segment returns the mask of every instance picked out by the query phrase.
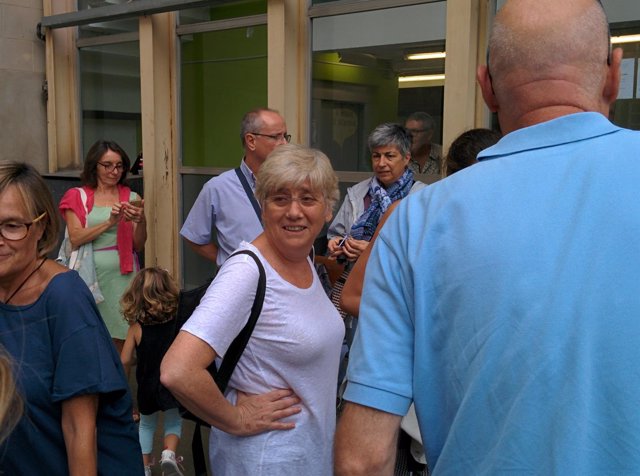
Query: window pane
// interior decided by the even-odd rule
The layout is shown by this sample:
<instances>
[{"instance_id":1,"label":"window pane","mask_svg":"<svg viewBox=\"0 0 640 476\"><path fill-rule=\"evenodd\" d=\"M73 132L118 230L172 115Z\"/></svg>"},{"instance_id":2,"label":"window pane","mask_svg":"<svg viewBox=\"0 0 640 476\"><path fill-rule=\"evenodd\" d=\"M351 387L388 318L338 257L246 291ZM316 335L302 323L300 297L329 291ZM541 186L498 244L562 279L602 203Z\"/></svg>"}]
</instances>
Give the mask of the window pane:
<instances>
[{"instance_id":1,"label":"window pane","mask_svg":"<svg viewBox=\"0 0 640 476\"><path fill-rule=\"evenodd\" d=\"M267 26L259 26L181 36L182 145L183 149L183 166L196 166L237 167L242 156L239 128L242 116L247 110L267 105Z\"/></svg>"},{"instance_id":2,"label":"window pane","mask_svg":"<svg viewBox=\"0 0 640 476\"><path fill-rule=\"evenodd\" d=\"M94 142L99 139L109 139L118 142L125 150L132 161L142 149L141 130L139 48L137 42L115 44L82 48L79 53L80 61L83 156Z\"/></svg>"},{"instance_id":3,"label":"window pane","mask_svg":"<svg viewBox=\"0 0 640 476\"><path fill-rule=\"evenodd\" d=\"M79 34L80 38L87 38L135 32L138 32L138 20L137 16L132 18L113 21L98 22L86 25L79 26Z\"/></svg>"},{"instance_id":4,"label":"window pane","mask_svg":"<svg viewBox=\"0 0 640 476\"><path fill-rule=\"evenodd\" d=\"M441 53L445 51L446 2L434 3L314 19L313 25L313 51L311 144L328 154L336 171L371 171L371 165L366 140L372 129L383 122L403 122L409 114L419 111L427 112L433 117L436 125L432 142L441 144L445 58L441 57L413 60L408 55L418 53ZM390 29L386 26L401 18L402 29ZM420 26L411 24L418 19ZM439 75L434 81L433 75Z\"/></svg>"},{"instance_id":5,"label":"window pane","mask_svg":"<svg viewBox=\"0 0 640 476\"><path fill-rule=\"evenodd\" d=\"M254 15L267 14L267 0L235 0L237 1L227 2L225 4L204 8L181 10L179 18L180 24L187 24L235 18Z\"/></svg>"},{"instance_id":6,"label":"window pane","mask_svg":"<svg viewBox=\"0 0 640 476\"><path fill-rule=\"evenodd\" d=\"M199 286L203 284L214 275L216 268L215 264L197 254L191 247L187 245L185 240L180 237L183 256L182 260L184 288L191 289ZM213 176L205 175L190 175L184 174L182 177L182 189L183 193L182 202L182 209L183 217L186 218L200 191L204 185Z\"/></svg>"},{"instance_id":7,"label":"window pane","mask_svg":"<svg viewBox=\"0 0 640 476\"><path fill-rule=\"evenodd\" d=\"M91 24L79 26L79 38L85 38L133 32L138 32L138 17L134 17L112 21L101 21ZM119 0L78 0L78 10L83 10L115 5L123 2Z\"/></svg>"},{"instance_id":8,"label":"window pane","mask_svg":"<svg viewBox=\"0 0 640 476\"><path fill-rule=\"evenodd\" d=\"M620 88L617 101L612 105L610 117L613 122L625 128L640 130L640 22L627 23L622 27L611 26L611 34L615 41L628 41L631 36L636 37L635 41L613 44L613 47L623 48L623 58L621 68L621 75Z\"/></svg>"}]
</instances>

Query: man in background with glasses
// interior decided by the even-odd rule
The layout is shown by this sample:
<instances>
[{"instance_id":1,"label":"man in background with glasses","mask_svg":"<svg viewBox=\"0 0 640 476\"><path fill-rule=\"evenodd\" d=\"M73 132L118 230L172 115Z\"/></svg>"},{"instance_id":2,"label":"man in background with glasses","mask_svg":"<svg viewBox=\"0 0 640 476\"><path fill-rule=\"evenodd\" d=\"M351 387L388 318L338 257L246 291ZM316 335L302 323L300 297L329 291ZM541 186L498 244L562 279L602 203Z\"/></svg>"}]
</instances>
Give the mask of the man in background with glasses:
<instances>
[{"instance_id":1,"label":"man in background with glasses","mask_svg":"<svg viewBox=\"0 0 640 476\"><path fill-rule=\"evenodd\" d=\"M508 0L496 15L489 42L490 62L477 68L479 86L490 110L497 113L504 138L478 155L478 163L403 200L381 230L368 262L360 310L360 322L350 356L345 406L336 435L336 476L391 474L400 420L414 401L431 475L627 475L640 473L640 132L617 127L607 117L618 92L621 74L622 49L609 50L607 18L597 0Z\"/></svg>"},{"instance_id":2,"label":"man in background with glasses","mask_svg":"<svg viewBox=\"0 0 640 476\"><path fill-rule=\"evenodd\" d=\"M291 140L284 118L274 109L260 108L248 112L244 115L241 125L241 140L244 150L244 157L239 167L212 178L205 184L185 221L180 233L190 247L199 254L220 266L243 240L249 242L255 239L263 230L259 215L260 211L253 195L255 188L255 176L268 155L274 148ZM212 231L215 227L217 242L213 242Z\"/></svg>"},{"instance_id":3,"label":"man in background with glasses","mask_svg":"<svg viewBox=\"0 0 640 476\"><path fill-rule=\"evenodd\" d=\"M405 127L412 136L411 157L409 164L409 168L416 174L427 174L438 175L441 173L442 151L442 146L431 142L434 133L435 125L434 119L427 112L414 112L405 120Z\"/></svg>"}]
</instances>

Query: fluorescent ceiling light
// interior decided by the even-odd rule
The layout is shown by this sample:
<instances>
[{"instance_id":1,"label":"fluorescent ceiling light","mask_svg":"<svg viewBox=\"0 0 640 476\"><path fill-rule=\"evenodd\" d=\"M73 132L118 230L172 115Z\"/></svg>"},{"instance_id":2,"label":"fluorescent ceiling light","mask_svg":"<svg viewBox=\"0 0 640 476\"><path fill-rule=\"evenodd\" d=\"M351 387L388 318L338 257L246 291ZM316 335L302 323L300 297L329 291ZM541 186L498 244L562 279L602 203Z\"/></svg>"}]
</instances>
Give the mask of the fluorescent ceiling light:
<instances>
[{"instance_id":1,"label":"fluorescent ceiling light","mask_svg":"<svg viewBox=\"0 0 640 476\"><path fill-rule=\"evenodd\" d=\"M400 76L398 79L399 82L405 82L428 81L440 81L445 79L445 74L433 74L431 75L427 75L405 76Z\"/></svg>"},{"instance_id":2,"label":"fluorescent ceiling light","mask_svg":"<svg viewBox=\"0 0 640 476\"><path fill-rule=\"evenodd\" d=\"M410 54L406 55L406 60L421 60L438 59L442 59L446 57L446 52L433 52L429 53L422 53Z\"/></svg>"},{"instance_id":3,"label":"fluorescent ceiling light","mask_svg":"<svg viewBox=\"0 0 640 476\"><path fill-rule=\"evenodd\" d=\"M624 36L619 36L611 37L611 43L614 44L629 43L636 42L640 42L640 35L626 35Z\"/></svg>"}]
</instances>

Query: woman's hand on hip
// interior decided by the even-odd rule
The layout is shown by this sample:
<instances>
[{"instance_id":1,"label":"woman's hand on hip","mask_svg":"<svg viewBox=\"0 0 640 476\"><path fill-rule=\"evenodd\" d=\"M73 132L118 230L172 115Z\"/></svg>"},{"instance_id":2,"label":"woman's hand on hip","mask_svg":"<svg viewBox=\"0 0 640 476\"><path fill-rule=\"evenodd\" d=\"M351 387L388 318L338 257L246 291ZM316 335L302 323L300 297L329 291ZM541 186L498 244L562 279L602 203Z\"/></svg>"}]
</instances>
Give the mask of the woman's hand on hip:
<instances>
[{"instance_id":1,"label":"woman's hand on hip","mask_svg":"<svg viewBox=\"0 0 640 476\"><path fill-rule=\"evenodd\" d=\"M289 389L280 389L258 395L251 395L237 390L236 407L239 421L236 436L249 436L275 430L289 430L295 428L295 423L280 421L298 413L302 410L298 405L301 400Z\"/></svg>"}]
</instances>

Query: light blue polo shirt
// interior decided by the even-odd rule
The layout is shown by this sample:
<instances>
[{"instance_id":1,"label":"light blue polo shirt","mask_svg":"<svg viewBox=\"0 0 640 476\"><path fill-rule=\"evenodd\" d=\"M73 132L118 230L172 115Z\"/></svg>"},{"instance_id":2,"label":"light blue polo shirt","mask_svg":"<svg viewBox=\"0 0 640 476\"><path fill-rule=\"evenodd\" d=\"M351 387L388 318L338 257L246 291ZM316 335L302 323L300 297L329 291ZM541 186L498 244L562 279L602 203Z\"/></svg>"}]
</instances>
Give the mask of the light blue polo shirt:
<instances>
[{"instance_id":1,"label":"light blue polo shirt","mask_svg":"<svg viewBox=\"0 0 640 476\"><path fill-rule=\"evenodd\" d=\"M432 475L505 474L638 474L640 466L640 133L619 128L598 113L577 113L513 132L481 154L480 162L405 199L381 231L367 268L358 330L350 356L346 399L395 414L404 414L414 400Z\"/></svg>"},{"instance_id":2,"label":"light blue polo shirt","mask_svg":"<svg viewBox=\"0 0 640 476\"><path fill-rule=\"evenodd\" d=\"M236 249L242 241L252 242L263 230L260 221L247 195L234 170L229 170L209 180L202 189L189 213L180 232L182 236L195 243L201 245L208 244L213 240L212 231L215 226L217 243L219 248L216 261L219 267ZM253 191L255 191L255 177L243 160L240 167Z\"/></svg>"}]
</instances>

